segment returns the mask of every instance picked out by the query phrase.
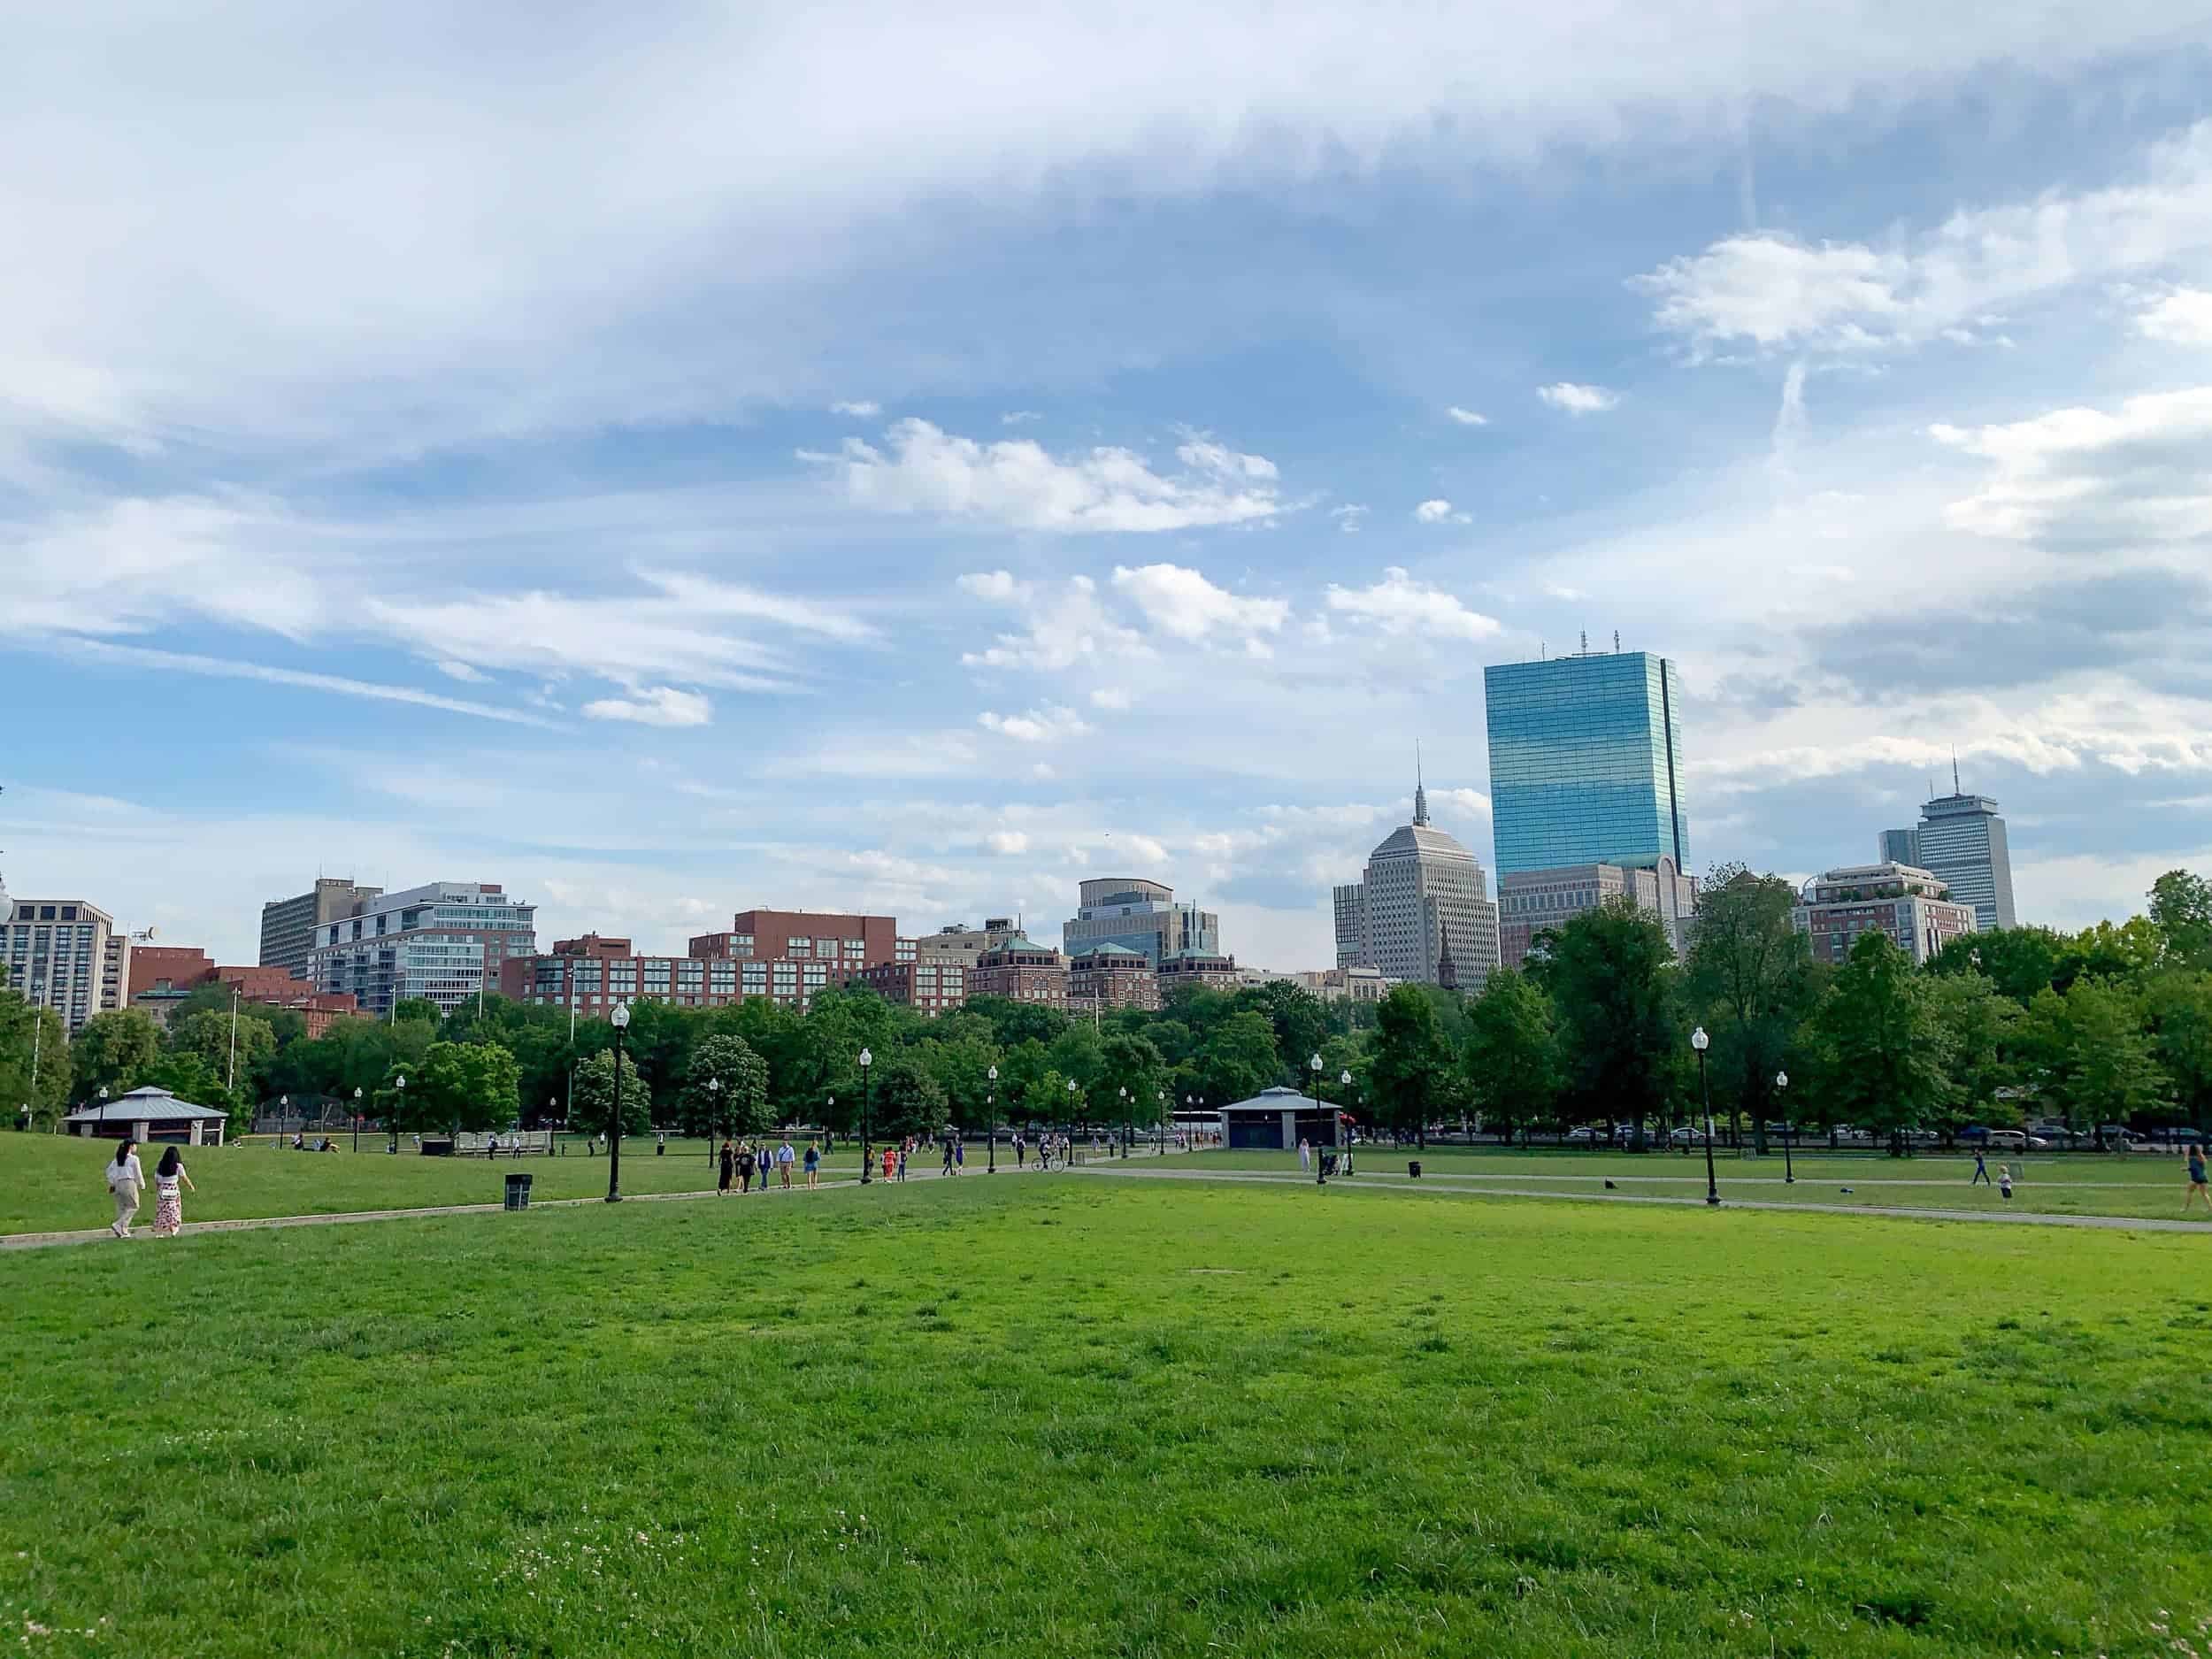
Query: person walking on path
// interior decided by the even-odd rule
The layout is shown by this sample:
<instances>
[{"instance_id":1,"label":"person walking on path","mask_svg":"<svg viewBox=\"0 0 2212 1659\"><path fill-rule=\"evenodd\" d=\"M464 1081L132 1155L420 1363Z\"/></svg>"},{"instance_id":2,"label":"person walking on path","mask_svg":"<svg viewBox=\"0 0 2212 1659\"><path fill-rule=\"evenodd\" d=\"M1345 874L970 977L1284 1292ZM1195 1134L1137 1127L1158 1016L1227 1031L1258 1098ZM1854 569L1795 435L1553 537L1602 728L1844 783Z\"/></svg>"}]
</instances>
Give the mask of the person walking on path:
<instances>
[{"instance_id":1,"label":"person walking on path","mask_svg":"<svg viewBox=\"0 0 2212 1659\"><path fill-rule=\"evenodd\" d=\"M1306 1138L1301 1137L1298 1146L1298 1149L1302 1171L1310 1171L1310 1148Z\"/></svg>"},{"instance_id":2,"label":"person walking on path","mask_svg":"<svg viewBox=\"0 0 2212 1659\"><path fill-rule=\"evenodd\" d=\"M780 1146L776 1154L776 1162L781 1187L788 1191L792 1186L791 1173L795 1156L794 1149L787 1139Z\"/></svg>"},{"instance_id":3,"label":"person walking on path","mask_svg":"<svg viewBox=\"0 0 2212 1659\"><path fill-rule=\"evenodd\" d=\"M657 1142L656 1148L657 1156L665 1156L667 1141L665 1132L658 1132L657 1135Z\"/></svg>"},{"instance_id":4,"label":"person walking on path","mask_svg":"<svg viewBox=\"0 0 2212 1659\"><path fill-rule=\"evenodd\" d=\"M134 1140L125 1137L119 1144L114 1159L107 1165L106 1179L114 1198L116 1216L109 1229L120 1240L131 1237L130 1225L139 1208L143 1178Z\"/></svg>"},{"instance_id":5,"label":"person walking on path","mask_svg":"<svg viewBox=\"0 0 2212 1659\"><path fill-rule=\"evenodd\" d=\"M964 1167L964 1141L956 1137L953 1146L954 1173L957 1174L963 1171Z\"/></svg>"},{"instance_id":6,"label":"person walking on path","mask_svg":"<svg viewBox=\"0 0 2212 1659\"><path fill-rule=\"evenodd\" d=\"M718 1159L718 1195L726 1195L731 1186L734 1169L734 1151L730 1141L725 1140L720 1148Z\"/></svg>"},{"instance_id":7,"label":"person walking on path","mask_svg":"<svg viewBox=\"0 0 2212 1659\"><path fill-rule=\"evenodd\" d=\"M902 1156L895 1146L886 1145L881 1155L883 1178L887 1182L892 1179L895 1167L902 1168Z\"/></svg>"},{"instance_id":8,"label":"person walking on path","mask_svg":"<svg viewBox=\"0 0 2212 1659\"><path fill-rule=\"evenodd\" d=\"M910 1154L906 1146L902 1141L897 1149L896 1161L896 1179L902 1183L907 1178Z\"/></svg>"},{"instance_id":9,"label":"person walking on path","mask_svg":"<svg viewBox=\"0 0 2212 1659\"><path fill-rule=\"evenodd\" d=\"M2012 1195L2012 1179L2008 1164L2000 1164L1998 1173L1998 1185L2001 1195L2008 1202Z\"/></svg>"},{"instance_id":10,"label":"person walking on path","mask_svg":"<svg viewBox=\"0 0 2212 1659\"><path fill-rule=\"evenodd\" d=\"M1985 1154L1981 1148L1978 1148L1975 1156L1975 1166L1973 1177L1970 1181L1970 1187L1976 1184L1985 1185L1992 1184L1986 1166Z\"/></svg>"},{"instance_id":11,"label":"person walking on path","mask_svg":"<svg viewBox=\"0 0 2212 1659\"><path fill-rule=\"evenodd\" d=\"M2208 1190L2208 1176L2205 1147L2200 1143L2190 1145L2186 1157L2188 1185L2185 1196L2185 1213L2193 1202L2202 1199L2208 1210L2212 1210L2212 1190Z\"/></svg>"},{"instance_id":12,"label":"person walking on path","mask_svg":"<svg viewBox=\"0 0 2212 1659\"><path fill-rule=\"evenodd\" d=\"M157 1210L153 1229L155 1237L175 1237L181 1230L181 1191L196 1190L183 1165L177 1148L172 1146L165 1149L155 1173Z\"/></svg>"},{"instance_id":13,"label":"person walking on path","mask_svg":"<svg viewBox=\"0 0 2212 1659\"><path fill-rule=\"evenodd\" d=\"M747 1143L741 1147L738 1156L738 1169L741 1195L750 1194L752 1179L757 1167L756 1156L750 1145Z\"/></svg>"},{"instance_id":14,"label":"person walking on path","mask_svg":"<svg viewBox=\"0 0 2212 1659\"><path fill-rule=\"evenodd\" d=\"M955 1172L955 1146L951 1139L946 1138L942 1143L941 1157L942 1175L950 1176Z\"/></svg>"},{"instance_id":15,"label":"person walking on path","mask_svg":"<svg viewBox=\"0 0 2212 1659\"><path fill-rule=\"evenodd\" d=\"M804 1167L807 1187L810 1189L817 1187L820 1161L820 1154L817 1144L810 1141L804 1156Z\"/></svg>"}]
</instances>

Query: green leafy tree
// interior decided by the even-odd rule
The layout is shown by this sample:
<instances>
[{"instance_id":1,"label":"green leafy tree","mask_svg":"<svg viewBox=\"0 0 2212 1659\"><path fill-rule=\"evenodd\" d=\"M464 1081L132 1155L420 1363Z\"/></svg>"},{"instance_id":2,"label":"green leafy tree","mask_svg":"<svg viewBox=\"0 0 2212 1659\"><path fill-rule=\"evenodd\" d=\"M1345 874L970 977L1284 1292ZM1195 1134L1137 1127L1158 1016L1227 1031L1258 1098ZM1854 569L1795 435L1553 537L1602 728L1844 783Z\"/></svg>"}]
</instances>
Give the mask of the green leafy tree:
<instances>
[{"instance_id":1,"label":"green leafy tree","mask_svg":"<svg viewBox=\"0 0 2212 1659\"><path fill-rule=\"evenodd\" d=\"M586 1056L578 1064L575 1084L575 1110L569 1127L585 1133L605 1133L613 1121L615 1089L615 1052L611 1048ZM626 1051L621 1056L621 1125L624 1134L641 1134L649 1132L652 1119L651 1095L641 1072Z\"/></svg>"},{"instance_id":2,"label":"green leafy tree","mask_svg":"<svg viewBox=\"0 0 2212 1659\"><path fill-rule=\"evenodd\" d=\"M1630 1122L1640 1149L1646 1120L1662 1117L1671 1096L1676 1059L1686 1040L1674 1010L1671 942L1658 920L1623 897L1572 917L1551 936L1546 979L1554 1001L1570 1102L1583 1112Z\"/></svg>"},{"instance_id":3,"label":"green leafy tree","mask_svg":"<svg viewBox=\"0 0 2212 1659\"><path fill-rule=\"evenodd\" d=\"M1053 1006L999 996L978 996L967 1000L963 1010L990 1023L995 1044L1002 1049L1010 1049L1029 1041L1048 1047L1068 1023L1066 1016Z\"/></svg>"},{"instance_id":4,"label":"green leafy tree","mask_svg":"<svg viewBox=\"0 0 2212 1659\"><path fill-rule=\"evenodd\" d=\"M517 1122L520 1107L520 1067L505 1048L489 1041L440 1041L431 1044L418 1071L410 1077L406 1095L407 1121L402 1127L480 1131L503 1129Z\"/></svg>"},{"instance_id":5,"label":"green leafy tree","mask_svg":"<svg viewBox=\"0 0 2212 1659\"><path fill-rule=\"evenodd\" d=\"M1308 1085L1306 1061L1320 1047L1331 1031L1326 1008L1316 996L1299 987L1285 981L1277 981L1234 992L1232 1001L1235 1009L1257 1010L1268 1017L1274 1032L1281 1068L1275 1080L1299 1086Z\"/></svg>"},{"instance_id":6,"label":"green leafy tree","mask_svg":"<svg viewBox=\"0 0 2212 1659\"><path fill-rule=\"evenodd\" d=\"M879 1141L908 1135L927 1137L936 1135L948 1123L948 1106L942 1088L917 1055L910 1051L896 1051L875 1058L872 1080L872 1133Z\"/></svg>"},{"instance_id":7,"label":"green leafy tree","mask_svg":"<svg viewBox=\"0 0 2212 1659\"><path fill-rule=\"evenodd\" d=\"M1251 1097L1275 1082L1283 1071L1272 1022L1259 1010L1242 1010L1230 1014L1215 1025L1198 1051L1194 1070L1197 1095L1210 1106L1219 1107Z\"/></svg>"},{"instance_id":8,"label":"green leafy tree","mask_svg":"<svg viewBox=\"0 0 2212 1659\"><path fill-rule=\"evenodd\" d=\"M444 1017L439 1004L426 998L407 997L399 999L393 1004L392 1018L394 1023L411 1021L427 1025L434 1031L440 1025Z\"/></svg>"},{"instance_id":9,"label":"green leafy tree","mask_svg":"<svg viewBox=\"0 0 2212 1659\"><path fill-rule=\"evenodd\" d=\"M1893 1151L1902 1151L1901 1133L1938 1119L1951 1098L1947 1034L1938 1019L1929 981L1915 972L1910 960L1884 933L1870 930L1855 941L1848 959L1837 973L1814 1019L1815 1096L1827 1122L1847 1122L1891 1135Z\"/></svg>"},{"instance_id":10,"label":"green leafy tree","mask_svg":"<svg viewBox=\"0 0 2212 1659\"><path fill-rule=\"evenodd\" d=\"M2212 971L2212 881L2188 871L2176 870L2159 876L2149 891L2149 920L2162 939L2163 961L2187 972Z\"/></svg>"},{"instance_id":11,"label":"green leafy tree","mask_svg":"<svg viewBox=\"0 0 2212 1659\"><path fill-rule=\"evenodd\" d=\"M1422 987L1402 983L1393 987L1379 1004L1376 1033L1369 1057L1367 1080L1372 1113L1382 1125L1415 1135L1417 1143L1425 1146L1425 1127L1442 1107L1448 1087L1453 1056L1441 1031L1435 1006Z\"/></svg>"},{"instance_id":12,"label":"green leafy tree","mask_svg":"<svg viewBox=\"0 0 2212 1659\"><path fill-rule=\"evenodd\" d=\"M770 1098L770 1072L767 1064L741 1037L718 1033L703 1038L692 1051L689 1067L678 1102L677 1124L684 1134L733 1134L748 1137L769 1132L777 1119Z\"/></svg>"},{"instance_id":13,"label":"green leafy tree","mask_svg":"<svg viewBox=\"0 0 2212 1659\"><path fill-rule=\"evenodd\" d=\"M1094 1094L1104 1081L1102 1036L1088 1021L1068 1021L1048 1047L1050 1066L1078 1083L1079 1091L1087 1098ZM1094 1110L1098 1103L1094 1098L1089 1103Z\"/></svg>"},{"instance_id":14,"label":"green leafy tree","mask_svg":"<svg viewBox=\"0 0 2212 1659\"><path fill-rule=\"evenodd\" d=\"M2078 979L2063 995L2047 989L2029 1005L2024 1041L2033 1066L2033 1084L2046 1107L2077 1132L2106 1121L2124 1121L2162 1104L2170 1087L2142 1029L2142 1016L2135 998L2124 985L2105 979Z\"/></svg>"},{"instance_id":15,"label":"green leafy tree","mask_svg":"<svg viewBox=\"0 0 2212 1659\"><path fill-rule=\"evenodd\" d=\"M2079 979L2094 978L2140 985L2157 967L2166 949L2163 936L2147 918L2136 916L2116 924L2102 919L2073 937L2053 987L2066 993Z\"/></svg>"},{"instance_id":16,"label":"green leafy tree","mask_svg":"<svg viewBox=\"0 0 2212 1659\"><path fill-rule=\"evenodd\" d=\"M1817 984L1806 936L1792 924L1798 892L1782 877L1755 875L1740 864L1716 867L1699 895L1696 933L1683 974L1685 996L1711 1027L1715 1042L1709 1061L1717 1090L1731 1114L1750 1114L1757 1151L1767 1150L1765 1124L1774 1109L1775 1077L1783 1069L1801 1024L1816 1001Z\"/></svg>"},{"instance_id":17,"label":"green leafy tree","mask_svg":"<svg viewBox=\"0 0 2212 1659\"><path fill-rule=\"evenodd\" d=\"M1551 1000L1521 972L1502 967L1490 972L1482 995L1470 1005L1470 1033L1461 1057L1471 1102L1486 1124L1502 1125L1509 1141L1513 1127L1553 1120L1560 1087L1560 1070Z\"/></svg>"},{"instance_id":18,"label":"green leafy tree","mask_svg":"<svg viewBox=\"0 0 2212 1659\"><path fill-rule=\"evenodd\" d=\"M1935 1018L1945 1033L1950 1110L1956 1122L1992 1121L2002 1115L1997 1103L1998 1091L2016 1086L2020 1079L2019 1049L2025 1017L2023 1010L1985 976L1968 974L1932 978L1929 987Z\"/></svg>"},{"instance_id":19,"label":"green leafy tree","mask_svg":"<svg viewBox=\"0 0 2212 1659\"><path fill-rule=\"evenodd\" d=\"M987 1073L1000 1060L1000 1050L982 1033L991 1029L986 1023L977 1022L979 1031L951 1026L918 1046L918 1056L937 1082L945 1097L952 1122L963 1126L980 1128L985 1123L987 1097L994 1091Z\"/></svg>"},{"instance_id":20,"label":"green leafy tree","mask_svg":"<svg viewBox=\"0 0 2212 1659\"><path fill-rule=\"evenodd\" d=\"M1158 1096L1164 1092L1171 1079L1164 1059L1149 1038L1139 1033L1117 1033L1107 1037L1102 1045L1101 1110L1126 1123L1148 1126L1159 1120L1161 1103ZM1129 1090L1125 1107L1118 1090Z\"/></svg>"},{"instance_id":21,"label":"green leafy tree","mask_svg":"<svg viewBox=\"0 0 2212 1659\"><path fill-rule=\"evenodd\" d=\"M165 1046L171 1056L199 1058L219 1079L235 1077L235 1090L241 1102L259 1098L263 1080L277 1053L277 1041L272 1025L256 1012L239 1011L235 1018L234 1075L233 1070L233 1015L227 1008L220 1011L204 1010L171 1018Z\"/></svg>"},{"instance_id":22,"label":"green leafy tree","mask_svg":"<svg viewBox=\"0 0 2212 1659\"><path fill-rule=\"evenodd\" d=\"M161 1056L138 1077L138 1084L167 1089L180 1100L233 1114L226 1125L227 1135L233 1131L242 1134L250 1125L250 1110L234 1102L217 1070L197 1053L173 1053Z\"/></svg>"},{"instance_id":23,"label":"green leafy tree","mask_svg":"<svg viewBox=\"0 0 2212 1659\"><path fill-rule=\"evenodd\" d=\"M34 1127L50 1127L68 1110L71 1098L72 1059L65 1025L54 1010L33 1004L13 989L0 989L0 1110L11 1113L27 1110Z\"/></svg>"},{"instance_id":24,"label":"green leafy tree","mask_svg":"<svg viewBox=\"0 0 2212 1659\"><path fill-rule=\"evenodd\" d=\"M1032 1119L1048 1125L1069 1121L1070 1110L1069 1079L1048 1065L1033 1074L1024 1086L1021 1099L1025 1110Z\"/></svg>"},{"instance_id":25,"label":"green leafy tree","mask_svg":"<svg viewBox=\"0 0 2212 1659\"><path fill-rule=\"evenodd\" d=\"M2160 976L2147 991L2146 1008L2155 1056L2174 1087L2177 1108L2186 1121L2201 1128L2212 1123L2212 972L2166 973Z\"/></svg>"},{"instance_id":26,"label":"green leafy tree","mask_svg":"<svg viewBox=\"0 0 2212 1659\"><path fill-rule=\"evenodd\" d=\"M90 1101L104 1086L115 1097L137 1086L159 1057L161 1033L152 1018L139 1009L106 1010L91 1016L79 1031L70 1048L75 1086L81 1101Z\"/></svg>"},{"instance_id":27,"label":"green leafy tree","mask_svg":"<svg viewBox=\"0 0 2212 1659\"><path fill-rule=\"evenodd\" d=\"M2066 936L2047 927L2030 926L1959 935L1947 941L1930 964L1930 972L1939 975L1978 973L1987 977L2001 993L2024 1008L2038 992L2054 986L2070 944Z\"/></svg>"}]
</instances>

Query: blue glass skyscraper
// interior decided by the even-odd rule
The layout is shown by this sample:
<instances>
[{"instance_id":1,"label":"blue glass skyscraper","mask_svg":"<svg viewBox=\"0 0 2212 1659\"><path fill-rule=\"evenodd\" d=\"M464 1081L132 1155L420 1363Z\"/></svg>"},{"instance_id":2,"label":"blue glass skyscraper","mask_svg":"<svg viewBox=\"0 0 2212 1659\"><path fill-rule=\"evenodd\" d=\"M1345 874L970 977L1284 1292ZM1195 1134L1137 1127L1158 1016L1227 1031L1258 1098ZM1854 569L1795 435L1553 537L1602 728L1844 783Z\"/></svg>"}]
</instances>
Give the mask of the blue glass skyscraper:
<instances>
[{"instance_id":1,"label":"blue glass skyscraper","mask_svg":"<svg viewBox=\"0 0 2212 1659\"><path fill-rule=\"evenodd\" d=\"M1584 864L1655 869L1663 858L1678 872L1686 866L1689 837L1680 793L1682 780L1678 677L1668 660L1647 653L1585 653L1485 668L1485 682L1496 867L1501 875Z\"/></svg>"}]
</instances>

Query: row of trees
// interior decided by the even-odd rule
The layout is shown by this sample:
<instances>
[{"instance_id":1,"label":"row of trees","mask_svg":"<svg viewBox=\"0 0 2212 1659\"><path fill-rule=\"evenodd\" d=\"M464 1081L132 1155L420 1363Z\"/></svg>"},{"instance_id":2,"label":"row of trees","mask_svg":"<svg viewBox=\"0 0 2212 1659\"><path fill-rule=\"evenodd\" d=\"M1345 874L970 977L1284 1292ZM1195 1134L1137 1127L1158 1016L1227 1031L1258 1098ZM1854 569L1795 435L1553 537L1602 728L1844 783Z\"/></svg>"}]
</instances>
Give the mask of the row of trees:
<instances>
[{"instance_id":1,"label":"row of trees","mask_svg":"<svg viewBox=\"0 0 2212 1659\"><path fill-rule=\"evenodd\" d=\"M1371 1123L1412 1133L1465 1115L1505 1129L1601 1121L1661 1129L1697 1110L1698 1077L1686 1035L1704 1025L1714 1109L1761 1140L1771 1118L1892 1131L2047 1114L2082 1126L2114 1120L2204 1122L2212 1112L2212 887L2186 872L2161 877L2146 915L2071 935L2033 926L1960 939L1924 970L1873 931L1835 968L1814 963L1789 917L1797 895L1783 879L1724 865L1707 880L1689 959L1678 963L1658 923L1624 902L1578 916L1542 940L1525 972L1494 972L1479 997L1407 984L1374 1006L1325 1004L1289 985L1184 992L1159 1013L1122 1010L1094 1024L1034 1004L983 997L933 1021L857 987L819 992L804 1015L762 998L713 1010L637 1003L621 1057L626 1127L752 1133L795 1120L855 1131L865 1087L879 1133L1022 1120L1153 1123L1186 1100L1217 1106L1282 1082L1310 1089L1317 1055L1326 1097ZM403 1002L390 1020L341 1019L311 1040L298 1013L250 1005L235 1014L220 989L188 998L163 1030L139 1010L102 1013L67 1042L56 1018L0 989L0 1093L48 1122L72 1105L150 1082L235 1113L272 1110L280 1096L301 1116L365 1116L403 1130L607 1124L615 1088L614 1032L606 1023L494 998L444 1014L427 1002Z\"/></svg>"}]
</instances>

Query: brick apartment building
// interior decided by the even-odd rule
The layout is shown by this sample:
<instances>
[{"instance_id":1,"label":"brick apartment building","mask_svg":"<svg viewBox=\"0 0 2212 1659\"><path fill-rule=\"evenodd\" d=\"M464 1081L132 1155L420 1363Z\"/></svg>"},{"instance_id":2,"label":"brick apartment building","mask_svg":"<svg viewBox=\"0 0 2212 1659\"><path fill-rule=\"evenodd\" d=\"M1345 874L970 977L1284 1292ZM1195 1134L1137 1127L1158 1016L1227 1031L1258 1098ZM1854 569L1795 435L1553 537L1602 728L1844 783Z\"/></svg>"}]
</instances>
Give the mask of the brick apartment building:
<instances>
[{"instance_id":1,"label":"brick apartment building","mask_svg":"<svg viewBox=\"0 0 2212 1659\"><path fill-rule=\"evenodd\" d=\"M969 969L948 960L881 963L862 970L855 980L895 1004L913 1007L932 1018L961 1006L964 1001Z\"/></svg>"},{"instance_id":2,"label":"brick apartment building","mask_svg":"<svg viewBox=\"0 0 2212 1659\"><path fill-rule=\"evenodd\" d=\"M1067 972L1070 1011L1084 1014L1102 1013L1123 1007L1156 1012L1161 1003L1160 983L1143 952L1113 944L1101 944L1071 958Z\"/></svg>"},{"instance_id":3,"label":"brick apartment building","mask_svg":"<svg viewBox=\"0 0 2212 1659\"><path fill-rule=\"evenodd\" d=\"M1069 973L1066 959L1057 949L1041 946L1019 933L1008 935L982 954L968 977L967 994L970 998L990 995L1020 1001L1042 1002L1064 1010L1069 1001Z\"/></svg>"},{"instance_id":4,"label":"brick apartment building","mask_svg":"<svg viewBox=\"0 0 2212 1659\"><path fill-rule=\"evenodd\" d=\"M1241 985L1241 973L1233 956L1187 951L1164 957L1155 971L1156 987L1163 1002L1171 1001L1179 989L1188 985L1233 992Z\"/></svg>"},{"instance_id":5,"label":"brick apartment building","mask_svg":"<svg viewBox=\"0 0 2212 1659\"><path fill-rule=\"evenodd\" d=\"M1918 965L1928 962L1952 939L1978 931L1976 906L1950 900L1947 884L1929 871L1893 862L1833 870L1809 883L1801 903L1792 911L1793 925L1808 934L1813 960L1834 964L1845 961L1860 934L1870 931L1882 931Z\"/></svg>"},{"instance_id":6,"label":"brick apartment building","mask_svg":"<svg viewBox=\"0 0 2212 1659\"><path fill-rule=\"evenodd\" d=\"M283 966L219 966L202 948L141 946L133 951L130 963L128 1005L144 1011L165 1026L173 1009L195 992L218 985L234 991L242 1002L290 1010L303 1014L309 1039L323 1035L334 1019L357 1012L357 1000L349 993L322 993Z\"/></svg>"},{"instance_id":7,"label":"brick apartment building","mask_svg":"<svg viewBox=\"0 0 2212 1659\"><path fill-rule=\"evenodd\" d=\"M912 941L897 939L895 918L757 910L736 914L730 930L694 936L687 956L639 956L628 938L593 934L557 941L549 953L510 960L501 972L501 992L514 1001L575 1009L588 1017L601 1017L618 1001L661 1001L688 1007L721 1007L761 996L803 1010L817 990L841 986L870 967L913 961Z\"/></svg>"}]
</instances>

